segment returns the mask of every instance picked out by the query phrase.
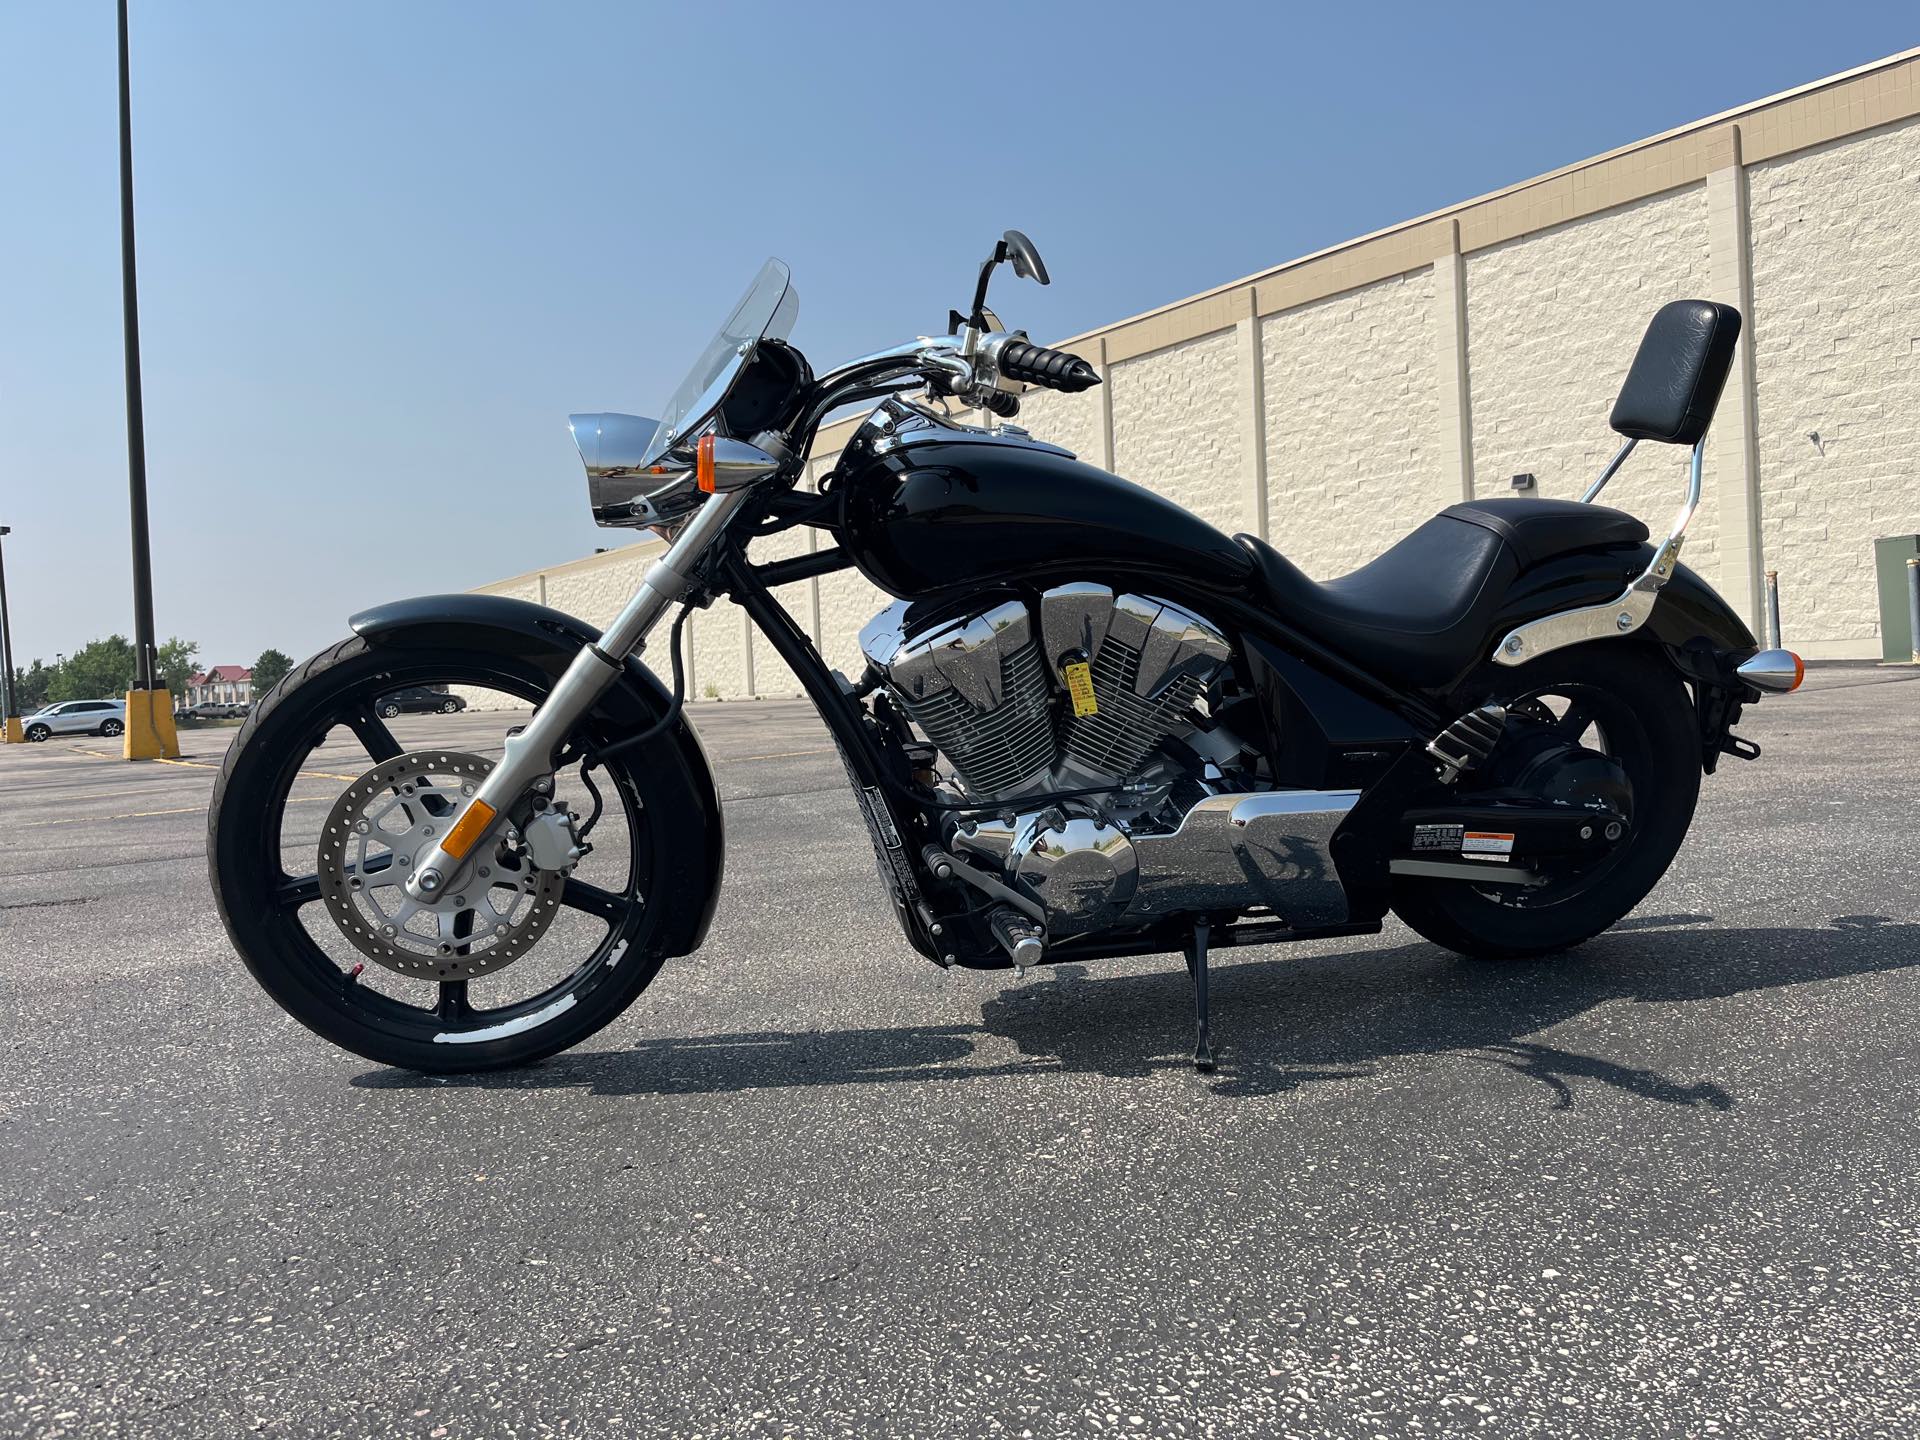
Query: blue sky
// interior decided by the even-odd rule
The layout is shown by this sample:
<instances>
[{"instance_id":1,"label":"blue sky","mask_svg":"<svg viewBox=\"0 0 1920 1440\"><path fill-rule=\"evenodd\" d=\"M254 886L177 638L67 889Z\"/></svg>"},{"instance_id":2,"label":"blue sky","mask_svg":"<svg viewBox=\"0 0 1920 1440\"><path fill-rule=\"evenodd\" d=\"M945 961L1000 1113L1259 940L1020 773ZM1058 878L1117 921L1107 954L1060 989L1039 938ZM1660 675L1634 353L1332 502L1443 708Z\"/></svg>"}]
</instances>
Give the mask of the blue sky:
<instances>
[{"instance_id":1,"label":"blue sky","mask_svg":"<svg viewBox=\"0 0 1920 1440\"><path fill-rule=\"evenodd\" d=\"M133 0L134 101L143 334L159 632L199 640L204 661L248 661L270 644L299 657L338 637L354 608L402 595L463 588L627 539L592 526L564 418L569 411L655 407L766 254L789 260L803 299L795 339L820 365L939 326L994 236L1011 224L1036 238L1055 276L1051 290L1005 282L1000 312L1043 339L1074 333L1666 128L1920 43L1913 4L1733 5L976 5L331 3L299 5ZM0 13L0 489L16 655L24 662L130 626L117 246L113 5L9 0Z\"/></svg>"}]
</instances>

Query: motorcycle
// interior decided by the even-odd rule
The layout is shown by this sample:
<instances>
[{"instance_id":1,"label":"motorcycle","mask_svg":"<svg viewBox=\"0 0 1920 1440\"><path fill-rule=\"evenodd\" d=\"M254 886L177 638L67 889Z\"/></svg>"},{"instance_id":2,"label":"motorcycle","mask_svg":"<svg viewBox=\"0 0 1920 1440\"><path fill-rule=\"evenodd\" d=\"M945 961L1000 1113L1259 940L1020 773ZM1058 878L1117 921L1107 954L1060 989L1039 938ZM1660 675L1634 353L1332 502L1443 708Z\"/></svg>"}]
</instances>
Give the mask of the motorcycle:
<instances>
[{"instance_id":1,"label":"motorcycle","mask_svg":"<svg viewBox=\"0 0 1920 1440\"><path fill-rule=\"evenodd\" d=\"M1799 658L1759 647L1742 620L1677 556L1701 495L1703 441L1732 361L1741 315L1722 303L1677 300L1654 315L1610 418L1624 443L1579 501L1498 497L1452 505L1349 575L1317 583L1258 537L1234 536L1012 424L1027 389L1081 392L1101 381L1087 361L1002 328L985 302L996 269L1050 283L1032 242L1009 230L981 267L970 307L931 335L817 374L788 337L798 308L785 265L768 262L657 420L612 413L571 417L597 523L651 529L670 542L607 630L524 600L470 593L399 601L352 616L349 637L298 666L257 706L225 760L209 817L209 866L223 924L253 976L286 1011L328 1040L376 1062L435 1073L524 1065L592 1036L629 1006L668 960L701 946L723 887L724 821L707 757L684 715L686 617L722 597L742 606L825 720L867 827L886 899L908 945L936 966L1001 969L1147 953L1181 952L1192 980L1196 1066L1213 1068L1207 979L1212 948L1377 933L1390 910L1428 940L1468 956L1510 960L1562 951L1608 929L1649 893L1686 837L1703 775L1759 749L1732 732L1744 706L1800 684ZM378 708L397 689L487 686L535 708L492 758L453 748L401 745ZM860 632L861 676L833 672L772 591L851 566L896 599ZM1686 497L1665 537L1595 499L1641 442L1691 448ZM366 753L311 834L292 793L318 746L344 731ZM798 484L821 422L854 404L873 407L813 491ZM790 559L751 561L752 543L801 526L828 541ZM670 691L637 657L672 609Z\"/></svg>"}]
</instances>

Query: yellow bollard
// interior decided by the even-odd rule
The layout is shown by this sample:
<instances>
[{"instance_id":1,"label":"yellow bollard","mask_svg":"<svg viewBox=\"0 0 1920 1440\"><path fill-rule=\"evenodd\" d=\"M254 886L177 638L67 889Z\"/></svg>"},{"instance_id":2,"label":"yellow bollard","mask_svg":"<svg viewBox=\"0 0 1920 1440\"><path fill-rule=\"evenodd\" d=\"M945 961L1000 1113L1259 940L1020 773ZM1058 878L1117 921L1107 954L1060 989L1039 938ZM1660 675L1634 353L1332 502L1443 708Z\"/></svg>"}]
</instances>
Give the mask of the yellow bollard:
<instances>
[{"instance_id":1,"label":"yellow bollard","mask_svg":"<svg viewBox=\"0 0 1920 1440\"><path fill-rule=\"evenodd\" d=\"M5 718L4 737L5 743L19 744L25 742L21 718L17 716L9 716Z\"/></svg>"},{"instance_id":2,"label":"yellow bollard","mask_svg":"<svg viewBox=\"0 0 1920 1440\"><path fill-rule=\"evenodd\" d=\"M180 753L170 692L164 688L148 691L129 690L126 695L126 726L124 734L123 757L129 760L179 757Z\"/></svg>"}]
</instances>

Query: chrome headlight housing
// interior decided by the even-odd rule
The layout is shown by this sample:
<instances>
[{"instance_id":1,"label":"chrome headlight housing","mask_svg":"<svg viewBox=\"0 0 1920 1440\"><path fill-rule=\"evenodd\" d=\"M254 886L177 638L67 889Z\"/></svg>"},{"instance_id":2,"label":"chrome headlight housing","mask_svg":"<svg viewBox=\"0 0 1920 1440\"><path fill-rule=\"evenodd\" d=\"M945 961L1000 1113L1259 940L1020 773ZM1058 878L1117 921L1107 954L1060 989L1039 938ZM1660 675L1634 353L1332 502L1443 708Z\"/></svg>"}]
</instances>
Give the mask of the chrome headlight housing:
<instances>
[{"instance_id":1,"label":"chrome headlight housing","mask_svg":"<svg viewBox=\"0 0 1920 1440\"><path fill-rule=\"evenodd\" d=\"M706 495L698 489L693 464L671 452L646 464L642 463L659 428L658 420L612 412L570 415L569 426L588 477L590 502L595 523L609 527L651 527L675 524L705 501Z\"/></svg>"}]
</instances>

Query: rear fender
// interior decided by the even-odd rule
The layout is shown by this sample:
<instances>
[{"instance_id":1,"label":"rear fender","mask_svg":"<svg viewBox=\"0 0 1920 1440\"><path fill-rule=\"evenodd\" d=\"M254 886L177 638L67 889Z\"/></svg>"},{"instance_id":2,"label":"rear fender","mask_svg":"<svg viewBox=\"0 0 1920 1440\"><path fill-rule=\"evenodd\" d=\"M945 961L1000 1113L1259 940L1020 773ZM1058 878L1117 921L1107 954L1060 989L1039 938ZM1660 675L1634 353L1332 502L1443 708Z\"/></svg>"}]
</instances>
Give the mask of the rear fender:
<instances>
[{"instance_id":1,"label":"rear fender","mask_svg":"<svg viewBox=\"0 0 1920 1440\"><path fill-rule=\"evenodd\" d=\"M656 784L647 790L648 809L655 809L672 843L665 847L665 891L672 899L660 930L666 956L688 954L702 943L717 905L724 866L724 818L707 753L683 716L670 730L631 755L633 771L649 778L679 777L684 784ZM530 663L557 681L585 645L598 641L599 631L574 617L540 605L504 596L460 594L414 598L377 606L352 616L349 627L374 647L457 650L508 655ZM634 733L657 721L670 707L671 695L653 674L631 657L617 680L596 704L593 715L616 732Z\"/></svg>"},{"instance_id":2,"label":"rear fender","mask_svg":"<svg viewBox=\"0 0 1920 1440\"><path fill-rule=\"evenodd\" d=\"M1742 620L1698 573L1681 563L1660 592L1646 623L1628 643L1656 644L1691 686L1700 723L1703 770L1712 774L1721 754L1757 755L1757 747L1729 736L1743 705L1758 698L1758 693L1738 679L1734 668L1757 651L1759 643ZM1529 570L1513 584L1490 630L1494 639L1526 621L1577 606L1602 604L1620 594L1652 561L1655 547L1647 546L1565 555Z\"/></svg>"}]
</instances>

